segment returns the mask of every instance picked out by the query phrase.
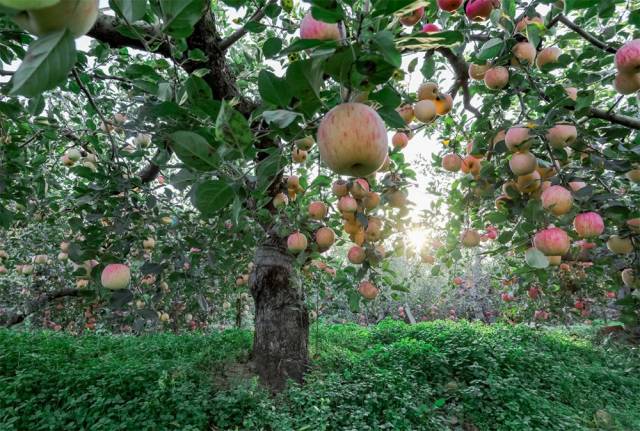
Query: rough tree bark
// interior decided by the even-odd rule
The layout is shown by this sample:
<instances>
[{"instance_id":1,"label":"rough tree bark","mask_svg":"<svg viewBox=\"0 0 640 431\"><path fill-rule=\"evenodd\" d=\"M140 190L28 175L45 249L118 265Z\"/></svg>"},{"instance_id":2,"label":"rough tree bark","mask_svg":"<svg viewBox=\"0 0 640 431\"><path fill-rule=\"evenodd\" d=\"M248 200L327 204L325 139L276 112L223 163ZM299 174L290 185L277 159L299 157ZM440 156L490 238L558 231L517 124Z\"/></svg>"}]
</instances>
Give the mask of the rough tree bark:
<instances>
[{"instance_id":1,"label":"rough tree bark","mask_svg":"<svg viewBox=\"0 0 640 431\"><path fill-rule=\"evenodd\" d=\"M308 366L308 344L309 326L308 311L304 301L304 294L294 272L293 259L285 250L281 241L276 239L267 241L255 250L255 267L250 278L251 292L255 302L255 324L254 343L252 356L256 370L262 383L275 392L282 390L285 386L288 379L301 383Z\"/></svg>"}]
</instances>

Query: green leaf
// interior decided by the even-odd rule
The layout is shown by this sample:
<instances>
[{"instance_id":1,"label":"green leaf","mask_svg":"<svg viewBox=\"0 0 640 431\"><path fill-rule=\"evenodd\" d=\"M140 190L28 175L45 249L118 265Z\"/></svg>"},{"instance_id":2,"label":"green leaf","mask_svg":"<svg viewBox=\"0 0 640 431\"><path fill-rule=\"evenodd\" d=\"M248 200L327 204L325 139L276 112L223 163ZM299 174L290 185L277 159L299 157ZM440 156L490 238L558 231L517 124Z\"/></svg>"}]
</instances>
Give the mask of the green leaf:
<instances>
[{"instance_id":1,"label":"green leaf","mask_svg":"<svg viewBox=\"0 0 640 431\"><path fill-rule=\"evenodd\" d=\"M132 23L141 19L144 17L146 11L147 1L145 0L110 0L110 4L111 8L118 12L122 16L130 23Z\"/></svg>"},{"instance_id":2,"label":"green leaf","mask_svg":"<svg viewBox=\"0 0 640 431\"><path fill-rule=\"evenodd\" d=\"M30 97L36 96L47 90L54 88L66 80L76 61L76 53L74 37L68 30L49 34L34 41L30 45L24 59L12 78L12 88L9 94Z\"/></svg>"},{"instance_id":3,"label":"green leaf","mask_svg":"<svg viewBox=\"0 0 640 431\"><path fill-rule=\"evenodd\" d=\"M584 9L599 5L599 0L565 0L565 14L573 10Z\"/></svg>"},{"instance_id":4,"label":"green leaf","mask_svg":"<svg viewBox=\"0 0 640 431\"><path fill-rule=\"evenodd\" d=\"M436 33L417 33L396 38L396 44L400 49L402 51L421 51L438 48L439 47L451 47L464 41L464 37L461 31L443 31Z\"/></svg>"},{"instance_id":5,"label":"green leaf","mask_svg":"<svg viewBox=\"0 0 640 431\"><path fill-rule=\"evenodd\" d=\"M279 128L283 129L290 125L297 117L301 116L300 114L292 111L284 110L276 110L272 111L265 111L262 115L266 122Z\"/></svg>"},{"instance_id":6,"label":"green leaf","mask_svg":"<svg viewBox=\"0 0 640 431\"><path fill-rule=\"evenodd\" d=\"M194 169L202 171L209 171L214 170L218 167L219 159L214 148L201 136L193 132L179 131L170 135L171 146L179 159L188 166Z\"/></svg>"},{"instance_id":7,"label":"green leaf","mask_svg":"<svg viewBox=\"0 0 640 431\"><path fill-rule=\"evenodd\" d=\"M248 32L253 33L259 33L263 32L266 28L266 25L256 21L248 21L244 26L244 27Z\"/></svg>"},{"instance_id":8,"label":"green leaf","mask_svg":"<svg viewBox=\"0 0 640 431\"><path fill-rule=\"evenodd\" d=\"M203 217L212 217L231 203L234 199L235 193L228 183L222 180L208 180L197 184L193 187L192 194L192 201L194 205L201 213Z\"/></svg>"},{"instance_id":9,"label":"green leaf","mask_svg":"<svg viewBox=\"0 0 640 431\"><path fill-rule=\"evenodd\" d=\"M404 15L420 7L429 7L429 0L378 0L374 3L373 16L385 15L386 16L394 14L400 15Z\"/></svg>"},{"instance_id":10,"label":"green leaf","mask_svg":"<svg viewBox=\"0 0 640 431\"><path fill-rule=\"evenodd\" d=\"M247 154L247 150L252 147L253 139L253 135L247 120L242 114L230 106L227 102L223 102L216 121L216 125L215 134L217 139L225 142L231 149L235 151L237 156L243 156Z\"/></svg>"},{"instance_id":11,"label":"green leaf","mask_svg":"<svg viewBox=\"0 0 640 431\"><path fill-rule=\"evenodd\" d=\"M190 36L193 32L195 25L200 19L204 10L204 0L159 0L159 2L164 19L164 30L174 37L183 38Z\"/></svg>"},{"instance_id":12,"label":"green leaf","mask_svg":"<svg viewBox=\"0 0 640 431\"><path fill-rule=\"evenodd\" d=\"M389 106L384 106L377 110L378 113L389 127L397 129L402 129L406 127L406 123L403 119L393 107Z\"/></svg>"},{"instance_id":13,"label":"green leaf","mask_svg":"<svg viewBox=\"0 0 640 431\"><path fill-rule=\"evenodd\" d=\"M258 89L261 97L264 101L276 106L287 107L291 99L291 94L289 88L286 84L284 79L278 77L271 72L265 70L261 70L258 76Z\"/></svg>"},{"instance_id":14,"label":"green leaf","mask_svg":"<svg viewBox=\"0 0 640 431\"><path fill-rule=\"evenodd\" d=\"M275 37L271 37L265 41L262 47L263 54L268 58L274 57L281 51L283 44L282 39Z\"/></svg>"},{"instance_id":15,"label":"green leaf","mask_svg":"<svg viewBox=\"0 0 640 431\"><path fill-rule=\"evenodd\" d=\"M390 64L396 67L396 68L400 68L401 64L401 54L396 48L393 35L390 31L383 31L377 32L373 38L372 42L378 49L382 54L385 60Z\"/></svg>"},{"instance_id":16,"label":"green leaf","mask_svg":"<svg viewBox=\"0 0 640 431\"><path fill-rule=\"evenodd\" d=\"M539 250L533 247L531 247L526 251L525 256L526 263L532 268L541 269L547 268L549 265L549 261L547 257Z\"/></svg>"},{"instance_id":17,"label":"green leaf","mask_svg":"<svg viewBox=\"0 0 640 431\"><path fill-rule=\"evenodd\" d=\"M483 44L478 54L478 59L483 60L487 60L497 58L500 54L504 47L505 43L501 38L493 38Z\"/></svg>"}]
</instances>

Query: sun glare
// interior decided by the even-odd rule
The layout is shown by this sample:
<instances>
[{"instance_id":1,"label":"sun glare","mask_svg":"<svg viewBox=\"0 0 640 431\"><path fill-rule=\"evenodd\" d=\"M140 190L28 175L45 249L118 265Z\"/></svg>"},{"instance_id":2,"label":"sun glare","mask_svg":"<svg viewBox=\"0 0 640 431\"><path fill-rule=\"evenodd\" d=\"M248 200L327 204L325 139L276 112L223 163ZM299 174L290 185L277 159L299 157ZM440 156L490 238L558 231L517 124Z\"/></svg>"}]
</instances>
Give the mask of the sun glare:
<instances>
[{"instance_id":1,"label":"sun glare","mask_svg":"<svg viewBox=\"0 0 640 431\"><path fill-rule=\"evenodd\" d=\"M407 232L407 239L414 250L417 252L421 251L423 247L427 244L430 238L430 234L428 230L423 228L418 229L414 229Z\"/></svg>"}]
</instances>

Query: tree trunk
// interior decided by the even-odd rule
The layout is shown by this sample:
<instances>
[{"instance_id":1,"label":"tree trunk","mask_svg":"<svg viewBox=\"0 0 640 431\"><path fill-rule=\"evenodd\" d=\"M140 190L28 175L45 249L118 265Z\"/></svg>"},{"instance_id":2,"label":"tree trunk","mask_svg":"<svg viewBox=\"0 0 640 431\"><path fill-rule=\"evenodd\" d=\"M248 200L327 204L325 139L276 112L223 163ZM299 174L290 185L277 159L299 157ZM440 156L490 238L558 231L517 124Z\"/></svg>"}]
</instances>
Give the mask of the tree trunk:
<instances>
[{"instance_id":1,"label":"tree trunk","mask_svg":"<svg viewBox=\"0 0 640 431\"><path fill-rule=\"evenodd\" d=\"M274 392L282 391L288 378L301 383L308 366L308 344L309 326L308 311L304 302L304 295L293 268L293 258L278 246L263 245L257 248L254 262L255 267L251 277L251 292L255 302L255 329L253 351L252 355L256 370L262 383Z\"/></svg>"}]
</instances>

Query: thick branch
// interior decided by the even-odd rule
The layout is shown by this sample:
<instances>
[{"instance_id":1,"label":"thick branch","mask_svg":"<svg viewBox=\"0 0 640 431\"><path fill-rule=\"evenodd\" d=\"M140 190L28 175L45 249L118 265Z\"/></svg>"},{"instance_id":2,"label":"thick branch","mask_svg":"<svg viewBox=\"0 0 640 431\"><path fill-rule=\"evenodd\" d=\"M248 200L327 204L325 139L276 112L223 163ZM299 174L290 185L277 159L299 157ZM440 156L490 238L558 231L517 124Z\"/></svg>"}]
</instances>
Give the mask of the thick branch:
<instances>
[{"instance_id":1,"label":"thick branch","mask_svg":"<svg viewBox=\"0 0 640 431\"><path fill-rule=\"evenodd\" d=\"M581 28L570 20L563 14L559 14L557 17L557 20L562 23L590 43L598 48L610 53L614 54L618 51L616 49L601 41Z\"/></svg>"},{"instance_id":2,"label":"thick branch","mask_svg":"<svg viewBox=\"0 0 640 431\"><path fill-rule=\"evenodd\" d=\"M15 325L24 321L26 317L40 309L53 300L65 297L78 296L80 292L77 288L67 288L49 293L43 293L37 298L27 303L22 313L19 312L9 315L4 323L8 327Z\"/></svg>"},{"instance_id":3,"label":"thick branch","mask_svg":"<svg viewBox=\"0 0 640 431\"><path fill-rule=\"evenodd\" d=\"M468 83L469 79L468 68L468 64L463 57L455 54L450 48L441 47L436 49L436 51L443 55L453 68L456 77L456 81L450 90L451 97L455 98L458 90L462 88L463 96L463 105L465 109L474 114L477 118L481 118L481 112L471 104L471 98Z\"/></svg>"},{"instance_id":4,"label":"thick branch","mask_svg":"<svg viewBox=\"0 0 640 431\"><path fill-rule=\"evenodd\" d=\"M125 36L116 31L119 26L119 21L116 17L102 14L100 14L94 26L90 31L88 35L114 48L128 47L141 50L146 51L145 45L141 40ZM149 42L162 41L158 44L152 46L154 52L166 57L171 57L171 46L153 26L147 25L136 24L134 28Z\"/></svg>"},{"instance_id":5,"label":"thick branch","mask_svg":"<svg viewBox=\"0 0 640 431\"><path fill-rule=\"evenodd\" d=\"M247 33L247 28L246 25L244 25L229 36L220 42L219 46L220 50L225 51ZM265 15L266 9L269 5L274 4L278 1L276 0L270 0L265 6L259 9L250 17L249 22L259 22Z\"/></svg>"},{"instance_id":6,"label":"thick branch","mask_svg":"<svg viewBox=\"0 0 640 431\"><path fill-rule=\"evenodd\" d=\"M638 130L640 130L640 119L623 115L608 112L604 110L596 108L589 108L587 115L592 118L596 118L608 121L612 123Z\"/></svg>"}]
</instances>

